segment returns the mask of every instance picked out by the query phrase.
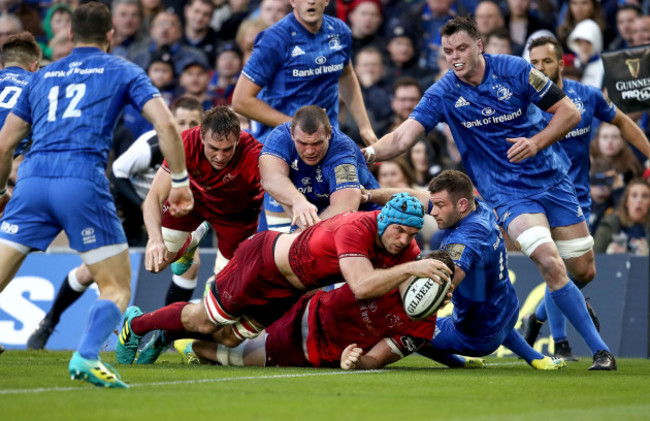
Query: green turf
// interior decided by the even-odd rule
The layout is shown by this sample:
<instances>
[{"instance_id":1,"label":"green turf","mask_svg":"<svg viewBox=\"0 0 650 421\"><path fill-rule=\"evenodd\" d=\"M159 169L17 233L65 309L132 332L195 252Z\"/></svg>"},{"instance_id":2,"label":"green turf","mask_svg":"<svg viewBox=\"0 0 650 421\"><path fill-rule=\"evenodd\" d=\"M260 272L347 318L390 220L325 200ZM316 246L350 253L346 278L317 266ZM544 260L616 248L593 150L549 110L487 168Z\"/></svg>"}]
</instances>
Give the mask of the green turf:
<instances>
[{"instance_id":1,"label":"green turf","mask_svg":"<svg viewBox=\"0 0 650 421\"><path fill-rule=\"evenodd\" d=\"M618 359L618 372L588 372L589 361L584 358L558 372L537 372L520 360L510 358L488 359L486 370L449 370L420 357L409 357L391 368L377 372L345 372L338 370L221 367L181 365L179 354L166 353L157 364L150 366L115 366L132 387L128 390L102 389L67 378L67 365L71 352L33 351L7 351L0 358L0 412L2 420L179 420L340 420L550 420L650 420L650 360ZM115 361L114 354L106 353L101 357L111 364Z\"/></svg>"}]
</instances>

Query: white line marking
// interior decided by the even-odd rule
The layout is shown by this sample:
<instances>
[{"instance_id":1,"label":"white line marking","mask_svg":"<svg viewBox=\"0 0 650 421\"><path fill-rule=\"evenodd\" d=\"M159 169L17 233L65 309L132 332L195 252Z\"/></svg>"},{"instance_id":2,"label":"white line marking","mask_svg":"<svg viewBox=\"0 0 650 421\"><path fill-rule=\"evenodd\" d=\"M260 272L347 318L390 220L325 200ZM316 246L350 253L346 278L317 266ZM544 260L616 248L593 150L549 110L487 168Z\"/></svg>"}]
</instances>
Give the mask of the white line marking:
<instances>
[{"instance_id":1,"label":"white line marking","mask_svg":"<svg viewBox=\"0 0 650 421\"><path fill-rule=\"evenodd\" d=\"M322 376L332 376L358 374L373 374L387 372L392 370L361 370L357 371L344 371L297 374L288 374L265 376L254 376L234 377L220 378L200 379L162 382L129 384L131 388L137 387L158 386L188 384L211 383L238 381L256 380L294 378ZM81 387L54 387L52 388L20 389L12 390L0 390L0 395L6 395L32 393L55 392L62 392L83 390Z\"/></svg>"}]
</instances>

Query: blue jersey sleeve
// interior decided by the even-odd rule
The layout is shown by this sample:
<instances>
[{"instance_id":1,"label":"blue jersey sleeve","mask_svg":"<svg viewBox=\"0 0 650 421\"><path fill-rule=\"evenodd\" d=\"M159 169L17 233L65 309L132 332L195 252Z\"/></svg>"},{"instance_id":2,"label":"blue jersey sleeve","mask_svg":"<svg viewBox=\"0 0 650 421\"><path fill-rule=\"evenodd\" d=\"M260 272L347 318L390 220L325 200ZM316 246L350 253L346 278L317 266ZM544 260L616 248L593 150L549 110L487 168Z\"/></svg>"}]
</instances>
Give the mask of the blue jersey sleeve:
<instances>
[{"instance_id":1,"label":"blue jersey sleeve","mask_svg":"<svg viewBox=\"0 0 650 421\"><path fill-rule=\"evenodd\" d=\"M594 92L594 116L601 121L610 122L615 118L616 114L616 108L614 104L610 101L604 97L600 90L596 88L592 87L587 87Z\"/></svg>"},{"instance_id":2,"label":"blue jersey sleeve","mask_svg":"<svg viewBox=\"0 0 650 421\"><path fill-rule=\"evenodd\" d=\"M270 155L281 159L290 165L295 154L295 146L290 133L289 123L285 123L277 127L269 133L264 144L260 156L265 155Z\"/></svg>"},{"instance_id":3,"label":"blue jersey sleeve","mask_svg":"<svg viewBox=\"0 0 650 421\"><path fill-rule=\"evenodd\" d=\"M263 87L270 83L276 76L282 66L284 58L284 51L285 45L277 34L269 30L260 33L256 38L252 54L241 73L258 86Z\"/></svg>"},{"instance_id":4,"label":"blue jersey sleeve","mask_svg":"<svg viewBox=\"0 0 650 421\"><path fill-rule=\"evenodd\" d=\"M332 150L328 151L328 155L322 165L325 173L328 180L330 193L343 189L350 188L360 188L356 156L351 146L347 144L333 145L329 146Z\"/></svg>"},{"instance_id":5,"label":"blue jersey sleeve","mask_svg":"<svg viewBox=\"0 0 650 421\"><path fill-rule=\"evenodd\" d=\"M454 230L444 242L444 248L450 255L456 266L460 268L467 274L471 271L475 262L481 259L480 246L485 237L489 234L481 224L474 224L470 223L461 226Z\"/></svg>"},{"instance_id":6,"label":"blue jersey sleeve","mask_svg":"<svg viewBox=\"0 0 650 421\"><path fill-rule=\"evenodd\" d=\"M521 75L518 79L520 85L519 89L529 98L531 102L538 104L545 96L549 91L553 85L552 81L540 71L536 69L529 63L522 59L512 60L511 65L516 68L512 68L513 73Z\"/></svg>"},{"instance_id":7,"label":"blue jersey sleeve","mask_svg":"<svg viewBox=\"0 0 650 421\"><path fill-rule=\"evenodd\" d=\"M148 101L161 95L158 89L152 84L151 80L143 70L134 66L129 66L135 73L134 77L129 85L129 90L131 101L138 111L141 113L144 106Z\"/></svg>"},{"instance_id":8,"label":"blue jersey sleeve","mask_svg":"<svg viewBox=\"0 0 650 421\"><path fill-rule=\"evenodd\" d=\"M443 120L443 103L440 97L439 92L442 87L444 78L428 88L424 95L409 117L423 125L427 133L431 131L439 122Z\"/></svg>"}]
</instances>

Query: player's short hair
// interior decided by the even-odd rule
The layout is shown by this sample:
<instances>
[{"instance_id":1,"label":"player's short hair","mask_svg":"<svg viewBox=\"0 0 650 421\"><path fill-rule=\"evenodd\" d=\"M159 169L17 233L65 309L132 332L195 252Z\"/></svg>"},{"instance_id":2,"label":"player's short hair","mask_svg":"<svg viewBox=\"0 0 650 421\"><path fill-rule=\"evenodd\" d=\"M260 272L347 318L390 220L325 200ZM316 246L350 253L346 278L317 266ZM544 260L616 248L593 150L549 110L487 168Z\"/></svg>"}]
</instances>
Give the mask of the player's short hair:
<instances>
[{"instance_id":1,"label":"player's short hair","mask_svg":"<svg viewBox=\"0 0 650 421\"><path fill-rule=\"evenodd\" d=\"M452 259L450 254L446 250L438 249L440 250L435 250L428 254L425 258L438 260L445 264L449 268L451 272L451 277L453 278L455 271L455 265Z\"/></svg>"},{"instance_id":2,"label":"player's short hair","mask_svg":"<svg viewBox=\"0 0 650 421\"><path fill-rule=\"evenodd\" d=\"M447 191L451 200L455 203L457 203L459 199L464 198L470 201L473 200L474 194L474 187L469 177L463 172L455 170L445 170L437 176L433 178L429 184L428 189L429 193L437 193L443 191Z\"/></svg>"},{"instance_id":3,"label":"player's short hair","mask_svg":"<svg viewBox=\"0 0 650 421\"><path fill-rule=\"evenodd\" d=\"M95 1L79 5L72 15L72 20L71 25L73 36L75 42L102 44L107 41L106 36L109 31L113 28L112 23L112 16L110 11L106 5Z\"/></svg>"},{"instance_id":4,"label":"player's short hair","mask_svg":"<svg viewBox=\"0 0 650 421\"><path fill-rule=\"evenodd\" d=\"M632 4L624 4L618 7L616 12L617 14L622 11L628 10L632 10L636 13L637 17L643 15L643 11L639 6Z\"/></svg>"},{"instance_id":5,"label":"player's short hair","mask_svg":"<svg viewBox=\"0 0 650 421\"><path fill-rule=\"evenodd\" d=\"M563 49L561 44L555 37L549 36L541 36L543 37L534 38L531 42L528 49L529 53L533 48L549 44L553 46L555 50L555 54L558 61L562 60L563 54Z\"/></svg>"},{"instance_id":6,"label":"player's short hair","mask_svg":"<svg viewBox=\"0 0 650 421\"><path fill-rule=\"evenodd\" d=\"M226 106L217 106L212 108L205 113L201 127L201 133L203 138L205 138L209 130L212 132L212 137L227 137L230 135L235 135L238 139L241 131L239 119L233 110Z\"/></svg>"},{"instance_id":7,"label":"player's short hair","mask_svg":"<svg viewBox=\"0 0 650 421\"><path fill-rule=\"evenodd\" d=\"M398 78L393 85L393 95L395 94L398 88L405 87L415 87L419 90L419 95L422 96L423 92L420 83L415 78L407 76Z\"/></svg>"},{"instance_id":8,"label":"player's short hair","mask_svg":"<svg viewBox=\"0 0 650 421\"><path fill-rule=\"evenodd\" d=\"M507 40L511 45L512 41L512 40L509 32L507 28L501 27L493 29L487 36L486 39L486 44L492 38Z\"/></svg>"},{"instance_id":9,"label":"player's short hair","mask_svg":"<svg viewBox=\"0 0 650 421\"><path fill-rule=\"evenodd\" d=\"M215 8L214 3L213 4L212 0L188 0L190 1L186 1L186 5L189 6L190 6L197 2L201 3L212 8L213 9Z\"/></svg>"},{"instance_id":10,"label":"player's short hair","mask_svg":"<svg viewBox=\"0 0 650 421\"><path fill-rule=\"evenodd\" d=\"M10 35L5 42L0 48L0 62L4 68L6 63L18 63L27 68L32 62L41 60L42 56L42 52L33 35L30 32L24 31L17 34Z\"/></svg>"},{"instance_id":11,"label":"player's short hair","mask_svg":"<svg viewBox=\"0 0 650 421\"><path fill-rule=\"evenodd\" d=\"M301 131L307 134L314 134L322 126L328 135L333 131L327 114L323 108L315 105L307 105L309 106L304 106L297 110L293 117L291 124L291 134L293 134L298 126L301 130Z\"/></svg>"},{"instance_id":12,"label":"player's short hair","mask_svg":"<svg viewBox=\"0 0 650 421\"><path fill-rule=\"evenodd\" d=\"M170 109L173 114L177 109L181 108L187 110L198 111L203 115L203 107L200 101L192 97L186 96L181 96L173 101L170 105Z\"/></svg>"},{"instance_id":13,"label":"player's short hair","mask_svg":"<svg viewBox=\"0 0 650 421\"><path fill-rule=\"evenodd\" d=\"M477 28L475 20L472 16L467 16L465 17L457 17L450 20L440 29L441 36L450 36L462 31L466 32L472 39L477 40L481 39L481 36Z\"/></svg>"}]
</instances>

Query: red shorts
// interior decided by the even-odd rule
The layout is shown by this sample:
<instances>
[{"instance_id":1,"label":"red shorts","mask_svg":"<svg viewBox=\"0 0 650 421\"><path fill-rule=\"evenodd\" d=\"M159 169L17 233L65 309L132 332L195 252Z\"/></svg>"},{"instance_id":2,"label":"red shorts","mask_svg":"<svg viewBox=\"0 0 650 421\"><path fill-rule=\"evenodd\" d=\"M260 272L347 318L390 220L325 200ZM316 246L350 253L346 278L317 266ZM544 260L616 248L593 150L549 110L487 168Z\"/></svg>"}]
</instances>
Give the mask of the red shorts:
<instances>
[{"instance_id":1,"label":"red shorts","mask_svg":"<svg viewBox=\"0 0 650 421\"><path fill-rule=\"evenodd\" d=\"M267 336L265 344L266 354L266 366L301 367L314 367L306 358L303 348L302 320L308 304L313 297L313 294L309 293L300 298L298 302L294 304L290 310L266 329Z\"/></svg>"},{"instance_id":2,"label":"red shorts","mask_svg":"<svg viewBox=\"0 0 650 421\"><path fill-rule=\"evenodd\" d=\"M203 207L195 203L195 209L185 216L179 217L174 217L170 215L168 202L164 203L162 217L162 226L166 228L181 231L194 231L205 219L210 224L212 228L216 233L218 242L217 246L222 255L227 259L231 260L238 245L257 231L258 222L257 218L250 220L231 220L224 218L215 216L213 213L204 211Z\"/></svg>"},{"instance_id":3,"label":"red shorts","mask_svg":"<svg viewBox=\"0 0 650 421\"><path fill-rule=\"evenodd\" d=\"M211 300L209 308L219 308L233 318L245 315L264 326L268 326L281 317L303 295L305 291L294 288L279 271L275 263L274 256L275 242L281 233L272 231L265 231L255 235L241 244L230 261L223 270L218 273L207 299Z\"/></svg>"}]
</instances>

